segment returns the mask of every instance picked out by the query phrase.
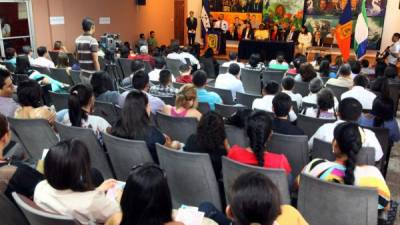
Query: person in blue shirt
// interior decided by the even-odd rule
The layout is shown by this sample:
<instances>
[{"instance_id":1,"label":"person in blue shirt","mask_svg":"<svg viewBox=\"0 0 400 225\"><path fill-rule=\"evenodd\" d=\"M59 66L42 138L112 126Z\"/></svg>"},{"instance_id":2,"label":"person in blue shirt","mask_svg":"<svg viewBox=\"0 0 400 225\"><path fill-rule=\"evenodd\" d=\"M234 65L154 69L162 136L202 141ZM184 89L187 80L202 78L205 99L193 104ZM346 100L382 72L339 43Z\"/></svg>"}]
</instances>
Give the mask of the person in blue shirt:
<instances>
[{"instance_id":1,"label":"person in blue shirt","mask_svg":"<svg viewBox=\"0 0 400 225\"><path fill-rule=\"evenodd\" d=\"M5 59L6 58L4 62L6 62L10 63L15 66L16 66L16 50L13 48L7 48L5 51L5 57L6 55Z\"/></svg>"},{"instance_id":2,"label":"person in blue shirt","mask_svg":"<svg viewBox=\"0 0 400 225\"><path fill-rule=\"evenodd\" d=\"M385 97L379 96L375 98L372 108L371 113L363 114L360 119L358 123L362 126L371 127L381 127L389 129L389 138L391 145L395 142L400 141L400 133L398 124L395 117L394 118L393 112L394 104L392 99Z\"/></svg>"},{"instance_id":3,"label":"person in blue shirt","mask_svg":"<svg viewBox=\"0 0 400 225\"><path fill-rule=\"evenodd\" d=\"M207 75L205 71L203 70L197 70L193 75L193 79L192 81L195 86L197 90L198 103L199 102L204 102L209 104L211 111L215 110L215 104L222 104L222 100L220 96L216 93L214 92L210 92L205 89L205 87L207 83Z\"/></svg>"}]
</instances>

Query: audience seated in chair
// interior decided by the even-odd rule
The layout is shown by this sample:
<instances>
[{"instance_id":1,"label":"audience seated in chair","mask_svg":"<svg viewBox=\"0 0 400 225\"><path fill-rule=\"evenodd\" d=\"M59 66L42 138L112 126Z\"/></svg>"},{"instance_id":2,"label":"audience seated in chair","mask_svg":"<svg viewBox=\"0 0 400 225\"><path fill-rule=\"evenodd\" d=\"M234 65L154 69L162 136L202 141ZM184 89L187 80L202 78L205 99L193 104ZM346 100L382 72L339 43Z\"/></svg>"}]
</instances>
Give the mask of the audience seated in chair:
<instances>
[{"instance_id":1,"label":"audience seated in chair","mask_svg":"<svg viewBox=\"0 0 400 225\"><path fill-rule=\"evenodd\" d=\"M317 73L316 73L314 68L311 64L307 63L303 63L303 65L302 63L298 72L300 73L296 75L295 78L296 81L309 82L316 77L317 77Z\"/></svg>"},{"instance_id":2,"label":"audience seated in chair","mask_svg":"<svg viewBox=\"0 0 400 225\"><path fill-rule=\"evenodd\" d=\"M327 81L326 85L331 85L341 87L351 88L353 85L353 80L351 76L351 68L349 64L343 64L339 69L338 74L338 78L332 78Z\"/></svg>"},{"instance_id":3,"label":"audience seated in chair","mask_svg":"<svg viewBox=\"0 0 400 225\"><path fill-rule=\"evenodd\" d=\"M12 199L11 194L12 192L16 192L28 197L28 198L32 198L34 193L34 189L39 182L44 179L43 175L28 165L20 162L6 158L4 158L4 153L3 151L10 141L11 137L11 133L9 127L6 117L0 113L0 192L6 195L10 200Z\"/></svg>"},{"instance_id":4,"label":"audience seated in chair","mask_svg":"<svg viewBox=\"0 0 400 225\"><path fill-rule=\"evenodd\" d=\"M361 115L362 111L362 107L360 103L356 99L352 98L346 98L339 103L339 109L337 113L339 118L336 122L332 123L328 123L321 126L316 132L309 140L308 144L310 149L312 149L314 140L315 138L327 142L331 143L334 138L334 131L335 127L342 123L347 122L353 122L357 123ZM361 129L365 137L365 141L363 143L362 147L371 147L375 149L375 161L379 161L382 158L383 154L382 148L375 134L371 130L367 129Z\"/></svg>"},{"instance_id":5,"label":"audience seated in chair","mask_svg":"<svg viewBox=\"0 0 400 225\"><path fill-rule=\"evenodd\" d=\"M145 69L145 66L143 62L144 61L137 60L133 60L131 63L131 70L132 72L130 76L126 77L122 80L121 85L123 87L132 87L132 79L136 72L143 70L142 71L146 70Z\"/></svg>"},{"instance_id":6,"label":"audience seated in chair","mask_svg":"<svg viewBox=\"0 0 400 225\"><path fill-rule=\"evenodd\" d=\"M255 99L252 105L252 109L255 110L263 110L269 112L273 112L273 106L272 102L275 96L279 91L279 84L275 81L267 81L262 91L263 95L263 97L261 98ZM293 110L290 110L289 114L289 118L291 122L296 121L297 117Z\"/></svg>"},{"instance_id":7,"label":"audience seated in chair","mask_svg":"<svg viewBox=\"0 0 400 225\"><path fill-rule=\"evenodd\" d=\"M227 139L225 131L224 122L221 116L215 112L209 112L203 116L198 125L196 134L191 135L186 141L185 145L183 150L188 152L203 153L208 153L210 157L213 168L216 175L217 179L222 179L222 162L221 160L222 156L226 156L228 151L230 147Z\"/></svg>"},{"instance_id":8,"label":"audience seated in chair","mask_svg":"<svg viewBox=\"0 0 400 225\"><path fill-rule=\"evenodd\" d=\"M207 85L207 75L205 71L203 70L197 70L193 75L193 84L195 85L197 92L198 103L204 102L209 104L211 110L215 110L215 104L221 104L223 103L221 98L217 93L205 90L205 86Z\"/></svg>"},{"instance_id":9,"label":"audience seated in chair","mask_svg":"<svg viewBox=\"0 0 400 225\"><path fill-rule=\"evenodd\" d=\"M323 88L318 92L317 97L317 101L316 108L305 108L302 113L309 117L324 119L337 119L336 111L335 106L335 97L331 90L328 88Z\"/></svg>"},{"instance_id":10,"label":"audience seated in chair","mask_svg":"<svg viewBox=\"0 0 400 225\"><path fill-rule=\"evenodd\" d=\"M359 125L367 127L381 127L389 129L389 138L391 145L395 142L400 141L400 132L398 124L396 119L393 115L392 111L393 107L393 100L389 98L379 96L374 100L371 112L362 115L359 121Z\"/></svg>"},{"instance_id":11,"label":"audience seated in chair","mask_svg":"<svg viewBox=\"0 0 400 225\"><path fill-rule=\"evenodd\" d=\"M11 74L8 70L4 68L0 68L0 105L1 105L0 109L0 113L1 113L7 117L13 117L15 112L18 107L18 105L12 97L15 88L11 78Z\"/></svg>"},{"instance_id":12,"label":"audience seated in chair","mask_svg":"<svg viewBox=\"0 0 400 225\"><path fill-rule=\"evenodd\" d=\"M229 55L229 60L228 62L224 62L222 65L222 67L228 67L232 64L234 63L238 64L240 68L244 68L244 64L238 61L238 56L237 52L230 52Z\"/></svg>"},{"instance_id":13,"label":"audience seated in chair","mask_svg":"<svg viewBox=\"0 0 400 225\"><path fill-rule=\"evenodd\" d=\"M92 87L82 84L78 84L71 89L70 94L68 100L68 109L62 110L57 113L57 120L64 125L78 127L87 128L91 129L99 136L101 132L105 132L111 125L103 118L98 116L92 115L94 108L95 98Z\"/></svg>"},{"instance_id":14,"label":"audience seated in chair","mask_svg":"<svg viewBox=\"0 0 400 225\"><path fill-rule=\"evenodd\" d=\"M164 145L171 148L178 149L180 148L180 144L172 140L167 136L162 133L155 127L150 124L150 103L148 98L146 94L141 91L136 90L132 90L127 94L126 99L126 103L122 109L121 113L121 117L118 121L115 126L113 126L110 132L111 135L121 138L136 140L144 140L146 143L152 157L154 161L158 163L158 159L155 144L158 143Z\"/></svg>"},{"instance_id":15,"label":"audience seated in chair","mask_svg":"<svg viewBox=\"0 0 400 225\"><path fill-rule=\"evenodd\" d=\"M152 67L154 68L155 64L155 62L154 58L150 55L149 54L148 46L144 45L140 47L140 54L139 54L132 58L134 60L141 60L145 62L149 62Z\"/></svg>"},{"instance_id":16,"label":"audience seated in chair","mask_svg":"<svg viewBox=\"0 0 400 225\"><path fill-rule=\"evenodd\" d=\"M141 91L146 94L146 95L148 99L152 114L153 113L154 114L158 111L160 111L164 110L165 104L160 98L152 96L152 95L148 93L150 87L149 80L149 76L142 70L138 70L135 74L132 79L132 87L137 90ZM126 96L128 95L130 91L125 91L125 92L121 94L121 96L119 106L123 107L124 105Z\"/></svg>"},{"instance_id":17,"label":"audience seated in chair","mask_svg":"<svg viewBox=\"0 0 400 225\"><path fill-rule=\"evenodd\" d=\"M228 69L228 73L224 74L220 74L217 78L215 84L215 88L229 90L233 93L232 94L233 99L236 99L236 92L245 93L242 81L240 79L240 73L241 69L239 65L235 63L231 63L233 64L230 64Z\"/></svg>"},{"instance_id":18,"label":"audience seated in chair","mask_svg":"<svg viewBox=\"0 0 400 225\"><path fill-rule=\"evenodd\" d=\"M285 62L284 55L282 54L278 54L280 55L277 55L276 59L270 61L268 67L270 68L268 69L280 70L287 71L289 68L289 66L287 62Z\"/></svg>"},{"instance_id":19,"label":"audience seated in chair","mask_svg":"<svg viewBox=\"0 0 400 225\"><path fill-rule=\"evenodd\" d=\"M186 61L184 55L178 54L180 53L180 49L179 44L175 43L174 42L171 46L171 54L170 52L167 56L167 60L168 59L180 60L182 64L186 64Z\"/></svg>"},{"instance_id":20,"label":"audience seated in chair","mask_svg":"<svg viewBox=\"0 0 400 225\"><path fill-rule=\"evenodd\" d=\"M58 53L57 59L57 63L56 68L61 69L65 69L69 75L72 68L71 68L69 59L68 55L64 52L62 52L62 51Z\"/></svg>"},{"instance_id":21,"label":"audience seated in chair","mask_svg":"<svg viewBox=\"0 0 400 225\"><path fill-rule=\"evenodd\" d=\"M4 62L9 63L15 66L16 66L16 58L17 56L15 48L12 48L10 47L5 49L5 58Z\"/></svg>"},{"instance_id":22,"label":"audience seated in chair","mask_svg":"<svg viewBox=\"0 0 400 225\"><path fill-rule=\"evenodd\" d=\"M52 51L60 53L60 52L67 53L68 51L66 47L63 43L61 43L63 42L58 40L54 42L53 49Z\"/></svg>"},{"instance_id":23,"label":"audience seated in chair","mask_svg":"<svg viewBox=\"0 0 400 225\"><path fill-rule=\"evenodd\" d=\"M149 77L150 81L159 81L160 79L160 73L161 71L166 69L166 63L164 58L160 57L155 57L155 65L154 69L150 72L149 73ZM173 82L175 82L176 81L174 76L171 77L172 81Z\"/></svg>"},{"instance_id":24,"label":"audience seated in chair","mask_svg":"<svg viewBox=\"0 0 400 225\"><path fill-rule=\"evenodd\" d=\"M319 77L334 78L336 78L336 73L332 72L330 66L330 62L327 60L322 60L320 64L319 71Z\"/></svg>"},{"instance_id":25,"label":"audience seated in chair","mask_svg":"<svg viewBox=\"0 0 400 225\"><path fill-rule=\"evenodd\" d=\"M281 84L282 88L282 92L285 93L290 96L291 100L294 102L296 102L298 107L300 108L302 104L302 98L301 94L296 93L298 94L293 93L293 91L295 84L295 80L291 77L288 76L284 78L283 79Z\"/></svg>"},{"instance_id":26,"label":"audience seated in chair","mask_svg":"<svg viewBox=\"0 0 400 225\"><path fill-rule=\"evenodd\" d=\"M280 134L291 135L305 135L304 131L298 127L292 124L289 120L289 113L292 109L292 101L289 95L285 93L279 93L274 97L272 102L274 114L275 114L275 117L272 122L272 131Z\"/></svg>"},{"instance_id":27,"label":"audience seated in chair","mask_svg":"<svg viewBox=\"0 0 400 225\"><path fill-rule=\"evenodd\" d=\"M303 173L316 177L322 180L350 185L365 187L377 188L379 197L379 209L389 209L390 192L384 178L377 167L368 165L357 165L356 159L357 155L369 137L356 123L348 122L342 122L335 127L333 133L333 140L332 144L333 148L333 152L336 157L335 162L331 162L325 159L315 159L312 161L304 168Z\"/></svg>"},{"instance_id":28,"label":"audience seated in chair","mask_svg":"<svg viewBox=\"0 0 400 225\"><path fill-rule=\"evenodd\" d=\"M120 94L116 91L112 91L112 81L108 73L103 71L98 71L100 72L95 72L92 77L90 82L93 88L94 95L97 101L111 103L114 105L118 105L120 101Z\"/></svg>"},{"instance_id":29,"label":"audience seated in chair","mask_svg":"<svg viewBox=\"0 0 400 225\"><path fill-rule=\"evenodd\" d=\"M261 56L258 54L251 54L249 58L249 60L247 64L245 64L245 68L253 70L258 70L260 71L265 69L265 66L263 62L261 62Z\"/></svg>"},{"instance_id":30,"label":"audience seated in chair","mask_svg":"<svg viewBox=\"0 0 400 225\"><path fill-rule=\"evenodd\" d=\"M199 60L192 54L190 52L191 50L191 46L184 46L179 54L180 55L185 59L186 62L186 59L189 59L189 61L192 67L196 67L196 70L200 69L201 67Z\"/></svg>"},{"instance_id":31,"label":"audience seated in chair","mask_svg":"<svg viewBox=\"0 0 400 225\"><path fill-rule=\"evenodd\" d=\"M177 94L179 90L173 87L173 82L172 78L174 77L169 70L164 69L159 72L159 84L157 85L153 85L150 89L149 93L152 95L166 97L173 97Z\"/></svg>"},{"instance_id":32,"label":"audience seated in chair","mask_svg":"<svg viewBox=\"0 0 400 225\"><path fill-rule=\"evenodd\" d=\"M273 168L284 169L287 175L291 173L291 167L287 159L284 155L272 153L268 152L265 148L272 132L272 122L270 116L265 112L260 111L252 113L247 119L245 131L249 139L250 147L247 148L235 145L229 150L228 155L230 159L238 161L242 163L268 168Z\"/></svg>"},{"instance_id":33,"label":"audience seated in chair","mask_svg":"<svg viewBox=\"0 0 400 225\"><path fill-rule=\"evenodd\" d=\"M354 86L348 91L342 94L341 97L342 100L349 97L352 97L358 100L361 104L363 109L366 110L371 110L372 108L372 104L376 96L374 93L366 89L368 87L369 83L369 82L366 76L362 75L357 75L354 79Z\"/></svg>"},{"instance_id":34,"label":"audience seated in chair","mask_svg":"<svg viewBox=\"0 0 400 225\"><path fill-rule=\"evenodd\" d=\"M200 121L201 116L201 113L196 109L198 105L197 94L196 87L192 84L187 84L183 86L182 86L178 92L176 96L176 99L175 106L171 106L167 105L164 109L164 113L171 116L176 117L193 117Z\"/></svg>"},{"instance_id":35,"label":"audience seated in chair","mask_svg":"<svg viewBox=\"0 0 400 225\"><path fill-rule=\"evenodd\" d=\"M34 59L32 65L34 66L41 67L49 69L51 68L55 68L54 62L53 62L49 59L48 58L48 52L46 47L42 46L41 46L37 48L37 50L38 58Z\"/></svg>"},{"instance_id":36,"label":"audience seated in chair","mask_svg":"<svg viewBox=\"0 0 400 225\"><path fill-rule=\"evenodd\" d=\"M249 172L241 175L236 179L228 194L228 199L229 203L226 209L226 215L219 211L210 203L204 203L200 205L199 210L205 212L205 216L210 218L217 222L220 225L225 225L238 224L242 225L247 224L255 224L272 225L276 224L283 225L308 225L308 224L303 217L294 207L282 204L280 194L278 189L267 176L256 172Z\"/></svg>"},{"instance_id":37,"label":"audience seated in chair","mask_svg":"<svg viewBox=\"0 0 400 225\"><path fill-rule=\"evenodd\" d=\"M75 139L61 142L50 148L44 160L44 173L46 180L40 182L36 187L34 193L34 202L44 210L52 213L70 216L77 220L82 224L88 224L89 222L98 223L105 223L107 219L120 211L117 200L106 197L106 192L112 188L117 184L116 180L110 179L103 182L102 175L96 170L91 168L91 162L87 148L84 143Z\"/></svg>"},{"instance_id":38,"label":"audience seated in chair","mask_svg":"<svg viewBox=\"0 0 400 225\"><path fill-rule=\"evenodd\" d=\"M175 222L173 216L172 199L168 185L165 171L161 169L158 165L147 163L149 164L138 165L132 168L131 172L127 180L121 199L121 212L116 214L107 221L106 225L140 224L184 225L180 222Z\"/></svg>"},{"instance_id":39,"label":"audience seated in chair","mask_svg":"<svg viewBox=\"0 0 400 225\"><path fill-rule=\"evenodd\" d=\"M67 84L62 83L49 77L48 75L39 73L38 71L34 70L31 69L31 64L30 66L29 58L26 56L18 56L17 58L17 62L15 74L23 74L27 75L31 79L38 81L41 85L51 85L51 90L54 92L64 92L64 89L69 87L69 85Z\"/></svg>"},{"instance_id":40,"label":"audience seated in chair","mask_svg":"<svg viewBox=\"0 0 400 225\"><path fill-rule=\"evenodd\" d=\"M16 109L14 117L20 119L43 119L48 120L50 124L53 124L56 118L56 113L54 108L43 106L42 101L42 89L36 81L32 80L27 80L20 83L17 90L18 102L20 105L20 107Z\"/></svg>"},{"instance_id":41,"label":"audience seated in chair","mask_svg":"<svg viewBox=\"0 0 400 225\"><path fill-rule=\"evenodd\" d=\"M179 83L192 83L191 67L190 66L186 64L181 64L183 65L179 66L180 76L175 80Z\"/></svg>"}]
</instances>

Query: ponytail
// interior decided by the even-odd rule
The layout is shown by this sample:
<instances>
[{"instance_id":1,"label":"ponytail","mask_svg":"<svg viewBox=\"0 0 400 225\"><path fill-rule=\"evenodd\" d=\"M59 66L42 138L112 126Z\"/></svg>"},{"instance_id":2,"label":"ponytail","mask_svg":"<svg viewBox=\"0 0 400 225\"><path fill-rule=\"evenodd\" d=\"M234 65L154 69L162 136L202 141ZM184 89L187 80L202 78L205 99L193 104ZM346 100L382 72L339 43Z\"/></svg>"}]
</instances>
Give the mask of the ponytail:
<instances>
[{"instance_id":1,"label":"ponytail","mask_svg":"<svg viewBox=\"0 0 400 225\"><path fill-rule=\"evenodd\" d=\"M258 166L263 167L264 165L264 154L267 141L271 133L271 121L270 117L267 113L262 111L252 113L247 120L246 127L246 132L248 137L250 141L250 146L256 157L257 158Z\"/></svg>"},{"instance_id":2,"label":"ponytail","mask_svg":"<svg viewBox=\"0 0 400 225\"><path fill-rule=\"evenodd\" d=\"M82 109L83 107L88 105L93 94L92 88L81 84L74 86L71 90L70 95L68 99L68 107L69 119L71 123L71 125L77 127L81 127L82 125L82 119L87 121L88 117L88 113L86 112Z\"/></svg>"},{"instance_id":3,"label":"ponytail","mask_svg":"<svg viewBox=\"0 0 400 225\"><path fill-rule=\"evenodd\" d=\"M345 184L350 185L354 185L355 178L354 173L357 161L357 156L362 146L362 140L361 131L358 125L354 123L345 122L340 124L335 128L334 133L334 137L340 149L341 154L347 155L347 160L345 161L345 165L346 169L344 178L343 179Z\"/></svg>"}]
</instances>

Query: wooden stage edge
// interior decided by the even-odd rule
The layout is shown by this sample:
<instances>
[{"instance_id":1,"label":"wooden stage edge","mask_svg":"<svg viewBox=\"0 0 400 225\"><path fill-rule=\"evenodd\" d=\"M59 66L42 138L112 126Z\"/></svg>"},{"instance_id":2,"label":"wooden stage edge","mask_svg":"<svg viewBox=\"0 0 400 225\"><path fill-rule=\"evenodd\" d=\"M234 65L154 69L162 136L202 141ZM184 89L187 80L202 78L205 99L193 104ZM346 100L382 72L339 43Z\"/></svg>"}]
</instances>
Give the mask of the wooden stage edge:
<instances>
[{"instance_id":1,"label":"wooden stage edge","mask_svg":"<svg viewBox=\"0 0 400 225\"><path fill-rule=\"evenodd\" d=\"M340 56L341 54L340 50L338 48L320 47L311 47L307 52L307 60L310 61L314 60L315 57L318 53L321 57L328 54L332 54L332 62L334 62L337 56ZM229 60L229 53L232 52L238 52L238 46L239 42L231 41L227 41L227 45L226 50L227 54L225 55L215 55L216 60ZM367 51L366 55L362 58L368 60L370 64L370 66L374 66L376 63L376 59L375 61L377 50L367 50ZM350 55L350 58L356 58L356 57L353 51ZM206 50L202 49L201 53L202 53ZM298 51L296 48L295 53L295 55ZM248 61L246 60L240 60L243 61Z\"/></svg>"}]
</instances>

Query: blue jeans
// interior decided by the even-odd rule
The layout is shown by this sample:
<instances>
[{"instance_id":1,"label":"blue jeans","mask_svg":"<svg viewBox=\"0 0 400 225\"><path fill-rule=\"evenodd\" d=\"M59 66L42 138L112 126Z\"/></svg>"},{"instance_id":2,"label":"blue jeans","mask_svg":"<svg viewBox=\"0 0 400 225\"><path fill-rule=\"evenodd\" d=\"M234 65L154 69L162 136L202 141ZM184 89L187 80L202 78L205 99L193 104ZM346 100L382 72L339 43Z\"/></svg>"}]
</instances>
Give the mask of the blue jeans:
<instances>
[{"instance_id":1,"label":"blue jeans","mask_svg":"<svg viewBox=\"0 0 400 225\"><path fill-rule=\"evenodd\" d=\"M205 213L205 217L209 218L213 220L220 225L231 225L232 223L233 222L229 219L211 203L207 202L203 202L205 203L201 203L198 210Z\"/></svg>"}]
</instances>

